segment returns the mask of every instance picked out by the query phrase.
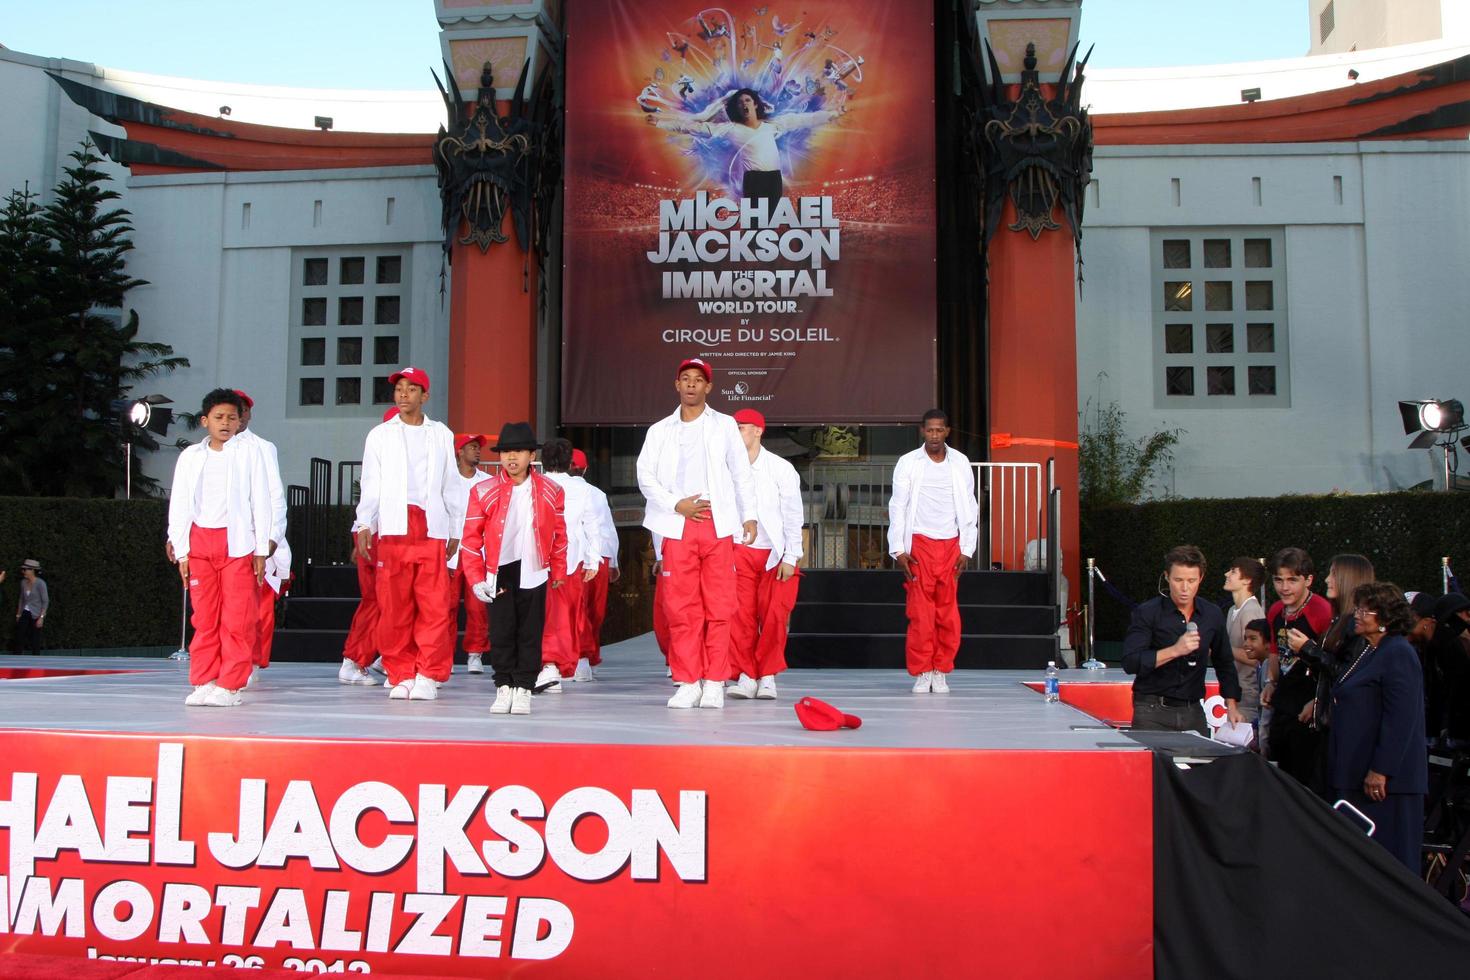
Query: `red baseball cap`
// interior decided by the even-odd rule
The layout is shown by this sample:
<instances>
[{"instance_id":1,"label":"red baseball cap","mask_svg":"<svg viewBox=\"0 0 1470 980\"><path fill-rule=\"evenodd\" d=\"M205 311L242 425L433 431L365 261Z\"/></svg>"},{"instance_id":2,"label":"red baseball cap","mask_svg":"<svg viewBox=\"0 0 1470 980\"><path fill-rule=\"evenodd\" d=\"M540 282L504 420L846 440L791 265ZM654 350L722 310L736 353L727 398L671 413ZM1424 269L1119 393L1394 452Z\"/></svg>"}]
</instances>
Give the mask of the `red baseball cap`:
<instances>
[{"instance_id":1,"label":"red baseball cap","mask_svg":"<svg viewBox=\"0 0 1470 980\"><path fill-rule=\"evenodd\" d=\"M454 447L457 454L465 445L471 442L477 442L483 448L488 444L489 440L488 436L475 434L459 434L455 436Z\"/></svg>"},{"instance_id":2,"label":"red baseball cap","mask_svg":"<svg viewBox=\"0 0 1470 980\"><path fill-rule=\"evenodd\" d=\"M410 366L391 374L388 379L389 385L395 385L401 379L405 379L421 387L427 394L430 389L430 379L426 372L419 368Z\"/></svg>"},{"instance_id":3,"label":"red baseball cap","mask_svg":"<svg viewBox=\"0 0 1470 980\"><path fill-rule=\"evenodd\" d=\"M586 455L582 450L573 448L571 459L571 464L573 468L586 469L588 465L588 460Z\"/></svg>"},{"instance_id":4,"label":"red baseball cap","mask_svg":"<svg viewBox=\"0 0 1470 980\"><path fill-rule=\"evenodd\" d=\"M744 424L748 424L753 425L762 430L766 429L766 422L763 414L756 410L747 408L735 412L734 419L737 425Z\"/></svg>"},{"instance_id":5,"label":"red baseball cap","mask_svg":"<svg viewBox=\"0 0 1470 980\"><path fill-rule=\"evenodd\" d=\"M253 409L254 401L243 390L237 389L232 390L244 403L247 409Z\"/></svg>"},{"instance_id":6,"label":"red baseball cap","mask_svg":"<svg viewBox=\"0 0 1470 980\"><path fill-rule=\"evenodd\" d=\"M845 714L835 707L821 700L809 697L804 697L793 705L799 720L804 728L815 731L830 731L846 728L855 729L861 727L862 721L858 716Z\"/></svg>"},{"instance_id":7,"label":"red baseball cap","mask_svg":"<svg viewBox=\"0 0 1470 980\"><path fill-rule=\"evenodd\" d=\"M396 406L386 409L382 417L382 421L385 423L401 413Z\"/></svg>"},{"instance_id":8,"label":"red baseball cap","mask_svg":"<svg viewBox=\"0 0 1470 980\"><path fill-rule=\"evenodd\" d=\"M682 361L676 373L676 378L684 372L687 368L694 367L698 368L705 376L707 381L712 382L712 371L708 364L698 358L690 358Z\"/></svg>"}]
</instances>

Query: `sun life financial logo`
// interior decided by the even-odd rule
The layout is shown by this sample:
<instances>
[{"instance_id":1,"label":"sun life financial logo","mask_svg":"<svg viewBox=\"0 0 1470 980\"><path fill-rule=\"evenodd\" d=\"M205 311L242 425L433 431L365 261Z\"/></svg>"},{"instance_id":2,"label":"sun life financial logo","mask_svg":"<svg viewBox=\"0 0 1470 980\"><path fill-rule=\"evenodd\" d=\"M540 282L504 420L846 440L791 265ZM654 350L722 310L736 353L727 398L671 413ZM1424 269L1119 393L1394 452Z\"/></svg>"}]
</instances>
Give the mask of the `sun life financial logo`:
<instances>
[{"instance_id":1,"label":"sun life financial logo","mask_svg":"<svg viewBox=\"0 0 1470 980\"><path fill-rule=\"evenodd\" d=\"M734 393L739 396L743 396L749 393L749 388L747 383L743 382L738 382L734 387Z\"/></svg>"}]
</instances>

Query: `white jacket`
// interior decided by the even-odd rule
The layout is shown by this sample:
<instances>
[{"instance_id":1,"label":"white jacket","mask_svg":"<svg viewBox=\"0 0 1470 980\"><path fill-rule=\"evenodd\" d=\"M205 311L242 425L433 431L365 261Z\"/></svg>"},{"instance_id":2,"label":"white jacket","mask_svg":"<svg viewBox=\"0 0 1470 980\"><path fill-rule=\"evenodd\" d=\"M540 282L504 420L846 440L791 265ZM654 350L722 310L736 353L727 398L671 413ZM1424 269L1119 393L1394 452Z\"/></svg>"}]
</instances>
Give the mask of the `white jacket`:
<instances>
[{"instance_id":1,"label":"white jacket","mask_svg":"<svg viewBox=\"0 0 1470 980\"><path fill-rule=\"evenodd\" d=\"M458 479L458 487L456 500L457 510L460 516L455 532L451 537L457 539L463 539L463 531L464 517L467 512L469 496L474 486L486 479L492 479L491 474L477 468L473 477L466 478L458 474L458 468L456 463L456 475ZM459 549L455 549L454 553L447 558L447 567L453 570L458 568Z\"/></svg>"},{"instance_id":2,"label":"white jacket","mask_svg":"<svg viewBox=\"0 0 1470 980\"><path fill-rule=\"evenodd\" d=\"M292 554L288 543L283 538L274 553L267 559L264 580L278 596L281 591L283 583L291 577Z\"/></svg>"},{"instance_id":3,"label":"white jacket","mask_svg":"<svg viewBox=\"0 0 1470 980\"><path fill-rule=\"evenodd\" d=\"M744 522L757 518L748 454L733 418L706 406L707 419L705 436L709 499L716 537L733 537ZM667 539L682 540L685 518L674 510L682 498L676 485L679 457L677 440L680 412L677 408L672 414L650 426L637 462L638 484L647 501L643 526Z\"/></svg>"},{"instance_id":4,"label":"white jacket","mask_svg":"<svg viewBox=\"0 0 1470 980\"><path fill-rule=\"evenodd\" d=\"M375 426L366 437L360 476L360 496L353 529L374 528L377 535L406 535L408 528L408 453L404 434L405 424L399 414L388 421ZM459 499L459 478L453 445L453 433L442 424L424 417L429 463L425 486L425 511L428 537L448 541L462 530L464 516Z\"/></svg>"},{"instance_id":5,"label":"white jacket","mask_svg":"<svg viewBox=\"0 0 1470 980\"><path fill-rule=\"evenodd\" d=\"M767 451L762 448L751 465L756 493L758 521L765 535L774 543L766 564L768 570L783 562L795 566L803 555L802 530L805 515L800 492L800 479L794 467L786 460Z\"/></svg>"},{"instance_id":6,"label":"white jacket","mask_svg":"<svg viewBox=\"0 0 1470 980\"><path fill-rule=\"evenodd\" d=\"M231 558L253 555L266 556L270 551L272 519L270 489L262 454L248 444L238 443L232 438L226 442L222 450L228 460L227 481L227 550ZM190 446L181 452L176 464L169 503L168 538L178 559L188 558L190 548L190 531L195 519L195 498L209 450L207 437L203 441Z\"/></svg>"},{"instance_id":7,"label":"white jacket","mask_svg":"<svg viewBox=\"0 0 1470 980\"><path fill-rule=\"evenodd\" d=\"M247 429L233 436L231 442L239 441L255 449L262 454L269 482L272 514L271 538L279 545L284 543L287 527L287 505L283 482L280 475L277 447L272 443L260 437L253 430Z\"/></svg>"},{"instance_id":8,"label":"white jacket","mask_svg":"<svg viewBox=\"0 0 1470 980\"><path fill-rule=\"evenodd\" d=\"M927 450L921 446L898 460L893 473L893 493L889 503L889 520L888 543L890 556L911 552L913 527L917 511L919 495L914 490L914 483L919 474L919 467L927 464ZM963 454L947 446L946 460L951 476L959 535L960 552L967 557L973 557L977 543L979 506L971 464Z\"/></svg>"},{"instance_id":9,"label":"white jacket","mask_svg":"<svg viewBox=\"0 0 1470 980\"><path fill-rule=\"evenodd\" d=\"M598 549L602 558L607 559L613 569L618 568L619 541L615 522L606 493L580 476L574 476L573 480L582 483L587 489L589 497L589 508L598 517L599 531L599 540Z\"/></svg>"},{"instance_id":10,"label":"white jacket","mask_svg":"<svg viewBox=\"0 0 1470 980\"><path fill-rule=\"evenodd\" d=\"M543 475L563 488L564 512L567 540L566 566L569 576L579 569L600 565L602 537L601 522L588 492L591 485L564 472L547 472Z\"/></svg>"}]
</instances>

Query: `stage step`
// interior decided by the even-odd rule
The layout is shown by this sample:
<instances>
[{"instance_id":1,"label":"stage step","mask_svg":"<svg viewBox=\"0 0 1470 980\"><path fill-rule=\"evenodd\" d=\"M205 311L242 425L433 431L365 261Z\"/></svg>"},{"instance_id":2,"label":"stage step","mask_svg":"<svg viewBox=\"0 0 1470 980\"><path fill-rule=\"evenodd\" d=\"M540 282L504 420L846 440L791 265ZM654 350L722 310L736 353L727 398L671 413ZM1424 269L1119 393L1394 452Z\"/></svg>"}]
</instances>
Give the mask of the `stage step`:
<instances>
[{"instance_id":1,"label":"stage step","mask_svg":"<svg viewBox=\"0 0 1470 980\"><path fill-rule=\"evenodd\" d=\"M901 571L817 570L803 572L797 605L793 613L787 647L787 661L794 667L904 668L907 619ZM1044 669L1047 662L1060 659L1057 610L1049 601L1049 582L1044 572L976 571L961 574L957 589L963 634L955 665L961 669Z\"/></svg>"},{"instance_id":2,"label":"stage step","mask_svg":"<svg viewBox=\"0 0 1470 980\"><path fill-rule=\"evenodd\" d=\"M335 565L331 564L317 564L310 566L307 575L307 586L310 598L356 598L359 593L356 565L352 564Z\"/></svg>"}]
</instances>

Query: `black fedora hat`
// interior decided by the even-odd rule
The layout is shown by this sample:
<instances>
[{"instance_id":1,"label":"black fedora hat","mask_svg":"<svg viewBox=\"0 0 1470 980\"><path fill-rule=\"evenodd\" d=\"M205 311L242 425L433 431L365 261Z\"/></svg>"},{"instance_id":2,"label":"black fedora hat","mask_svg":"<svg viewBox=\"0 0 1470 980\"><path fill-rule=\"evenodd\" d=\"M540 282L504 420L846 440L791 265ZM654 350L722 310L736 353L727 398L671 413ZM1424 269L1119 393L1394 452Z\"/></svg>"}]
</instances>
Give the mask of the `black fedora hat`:
<instances>
[{"instance_id":1,"label":"black fedora hat","mask_svg":"<svg viewBox=\"0 0 1470 980\"><path fill-rule=\"evenodd\" d=\"M515 451L534 451L542 448L536 440L533 428L528 422L515 422L503 424L496 445L490 450L494 452Z\"/></svg>"}]
</instances>

